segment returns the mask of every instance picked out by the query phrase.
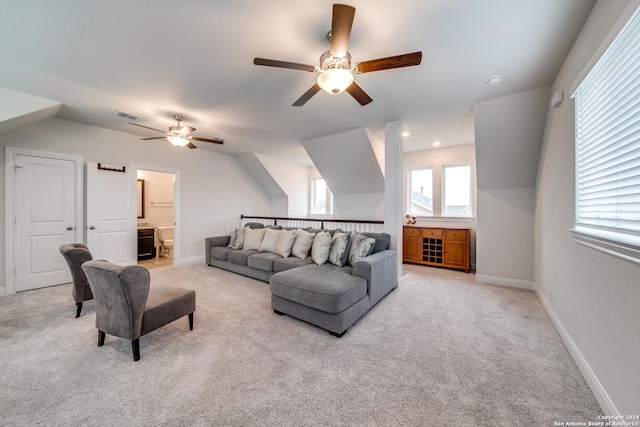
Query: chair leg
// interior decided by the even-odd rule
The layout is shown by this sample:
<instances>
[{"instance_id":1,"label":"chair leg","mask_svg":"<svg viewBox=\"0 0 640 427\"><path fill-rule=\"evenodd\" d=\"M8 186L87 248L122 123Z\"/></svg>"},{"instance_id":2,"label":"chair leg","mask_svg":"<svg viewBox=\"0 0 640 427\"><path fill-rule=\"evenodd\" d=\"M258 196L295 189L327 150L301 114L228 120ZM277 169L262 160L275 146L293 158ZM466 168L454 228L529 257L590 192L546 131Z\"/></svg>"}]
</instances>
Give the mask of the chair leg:
<instances>
[{"instance_id":1,"label":"chair leg","mask_svg":"<svg viewBox=\"0 0 640 427\"><path fill-rule=\"evenodd\" d=\"M76 305L77 307L76 314L76 318L78 318L80 316L83 304L82 302L78 302Z\"/></svg>"},{"instance_id":2,"label":"chair leg","mask_svg":"<svg viewBox=\"0 0 640 427\"><path fill-rule=\"evenodd\" d=\"M104 345L105 337L106 333L98 329L98 345L99 347Z\"/></svg>"},{"instance_id":3,"label":"chair leg","mask_svg":"<svg viewBox=\"0 0 640 427\"><path fill-rule=\"evenodd\" d=\"M133 355L134 361L138 361L140 358L139 337L138 339L132 340L132 345Z\"/></svg>"},{"instance_id":4,"label":"chair leg","mask_svg":"<svg viewBox=\"0 0 640 427\"><path fill-rule=\"evenodd\" d=\"M189 326L190 330L193 330L194 314L193 312L188 315L189 321Z\"/></svg>"}]
</instances>

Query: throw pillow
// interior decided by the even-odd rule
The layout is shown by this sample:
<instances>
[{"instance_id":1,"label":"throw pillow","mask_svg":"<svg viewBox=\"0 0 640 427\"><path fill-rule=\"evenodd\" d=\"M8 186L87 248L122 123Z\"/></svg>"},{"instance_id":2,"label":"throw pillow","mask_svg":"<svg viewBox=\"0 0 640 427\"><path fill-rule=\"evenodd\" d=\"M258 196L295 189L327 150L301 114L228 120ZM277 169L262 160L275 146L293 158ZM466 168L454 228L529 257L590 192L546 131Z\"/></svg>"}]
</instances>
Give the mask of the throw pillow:
<instances>
[{"instance_id":1,"label":"throw pillow","mask_svg":"<svg viewBox=\"0 0 640 427\"><path fill-rule=\"evenodd\" d=\"M315 237L313 241L312 247L311 254L313 260L316 264L321 265L325 264L328 260L331 248L331 234L325 231L320 231Z\"/></svg>"},{"instance_id":2,"label":"throw pillow","mask_svg":"<svg viewBox=\"0 0 640 427\"><path fill-rule=\"evenodd\" d=\"M349 252L349 264L353 266L355 263L371 254L373 250L376 243L375 239L359 233L352 231L350 237L351 242L351 246Z\"/></svg>"},{"instance_id":3,"label":"throw pillow","mask_svg":"<svg viewBox=\"0 0 640 427\"><path fill-rule=\"evenodd\" d=\"M244 233L244 243L242 247L243 250L259 250L267 228L259 228L257 229L245 228Z\"/></svg>"},{"instance_id":4,"label":"throw pillow","mask_svg":"<svg viewBox=\"0 0 640 427\"><path fill-rule=\"evenodd\" d=\"M283 257L283 258L287 258L291 253L292 247L294 243L296 236L296 229L292 230L285 230L281 231L275 246L275 250L273 252Z\"/></svg>"},{"instance_id":5,"label":"throw pillow","mask_svg":"<svg viewBox=\"0 0 640 427\"><path fill-rule=\"evenodd\" d=\"M291 251L292 255L301 259L305 259L308 255L313 243L315 237L315 233L310 233L299 228L296 232L295 242L294 243Z\"/></svg>"},{"instance_id":6,"label":"throw pillow","mask_svg":"<svg viewBox=\"0 0 640 427\"><path fill-rule=\"evenodd\" d=\"M267 228L264 234L264 236L259 249L260 252L274 252L275 250L276 243L281 232L280 230L273 229Z\"/></svg>"},{"instance_id":7,"label":"throw pillow","mask_svg":"<svg viewBox=\"0 0 640 427\"><path fill-rule=\"evenodd\" d=\"M332 264L341 267L345 265L348 259L349 249L349 234L344 232L335 232L332 238L332 244L330 252L328 261Z\"/></svg>"},{"instance_id":8,"label":"throw pillow","mask_svg":"<svg viewBox=\"0 0 640 427\"><path fill-rule=\"evenodd\" d=\"M229 248L236 249L241 249L243 248L244 240L244 228L236 228L236 229L230 232L230 242L228 245Z\"/></svg>"}]
</instances>

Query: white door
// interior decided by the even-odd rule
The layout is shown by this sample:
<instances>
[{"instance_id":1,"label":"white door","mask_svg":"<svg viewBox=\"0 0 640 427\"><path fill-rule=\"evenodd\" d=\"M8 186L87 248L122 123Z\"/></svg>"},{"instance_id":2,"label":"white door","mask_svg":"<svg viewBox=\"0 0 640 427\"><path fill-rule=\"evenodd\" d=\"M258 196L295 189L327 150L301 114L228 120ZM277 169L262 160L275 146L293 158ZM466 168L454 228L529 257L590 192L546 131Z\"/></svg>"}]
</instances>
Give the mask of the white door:
<instances>
[{"instance_id":1,"label":"white door","mask_svg":"<svg viewBox=\"0 0 640 427\"><path fill-rule=\"evenodd\" d=\"M71 282L71 277L64 260L59 251L60 245L74 242L76 238L76 166L75 161L17 154L15 158L15 210L16 250L15 255L16 292Z\"/></svg>"},{"instance_id":2,"label":"white door","mask_svg":"<svg viewBox=\"0 0 640 427\"><path fill-rule=\"evenodd\" d=\"M87 245L92 253L94 259L100 259L119 264L136 264L135 205L131 205L131 193L135 188L135 179L131 180L131 174L128 170L124 172L109 169L122 169L121 167L103 166L99 168L97 163L87 162L87 203L86 207Z\"/></svg>"}]
</instances>

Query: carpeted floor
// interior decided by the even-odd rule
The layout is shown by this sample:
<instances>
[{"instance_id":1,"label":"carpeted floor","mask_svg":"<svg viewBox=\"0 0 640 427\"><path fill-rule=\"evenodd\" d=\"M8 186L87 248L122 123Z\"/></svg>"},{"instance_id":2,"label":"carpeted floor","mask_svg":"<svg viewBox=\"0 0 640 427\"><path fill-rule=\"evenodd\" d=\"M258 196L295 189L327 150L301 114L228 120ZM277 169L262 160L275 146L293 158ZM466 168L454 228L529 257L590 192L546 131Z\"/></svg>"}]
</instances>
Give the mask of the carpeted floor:
<instances>
[{"instance_id":1,"label":"carpeted floor","mask_svg":"<svg viewBox=\"0 0 640 427\"><path fill-rule=\"evenodd\" d=\"M399 286L339 339L311 325L271 312L269 285L201 264L151 269L152 281L195 289L198 297L194 331L189 331L186 317L140 338L141 360L133 363L130 342L108 336L104 347L98 348L94 304L86 301L82 316L76 320L70 284L0 298L0 425L149 426L272 426L350 425L357 426L553 426L556 421L595 421L602 411L533 292L475 283L473 274L408 265Z\"/></svg>"}]
</instances>

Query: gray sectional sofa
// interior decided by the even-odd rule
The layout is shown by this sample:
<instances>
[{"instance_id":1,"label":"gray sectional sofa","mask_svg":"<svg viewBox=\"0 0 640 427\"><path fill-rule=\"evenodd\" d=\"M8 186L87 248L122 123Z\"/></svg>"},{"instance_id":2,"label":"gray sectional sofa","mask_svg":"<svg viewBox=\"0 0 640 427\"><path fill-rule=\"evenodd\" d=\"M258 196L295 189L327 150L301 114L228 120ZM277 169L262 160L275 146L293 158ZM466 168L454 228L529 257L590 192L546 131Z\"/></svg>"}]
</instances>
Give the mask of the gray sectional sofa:
<instances>
[{"instance_id":1,"label":"gray sectional sofa","mask_svg":"<svg viewBox=\"0 0 640 427\"><path fill-rule=\"evenodd\" d=\"M371 254L350 265L338 266L328 263L317 265L310 255L302 259L294 256L284 257L271 252L260 252L256 250L234 249L229 247L230 235L205 238L206 264L270 283L272 298L272 308L276 314L285 314L320 327L339 337L353 324L386 295L398 286L397 253L389 248L390 236L385 233L361 233L376 240ZM251 228L263 226L251 224Z\"/></svg>"}]
</instances>

